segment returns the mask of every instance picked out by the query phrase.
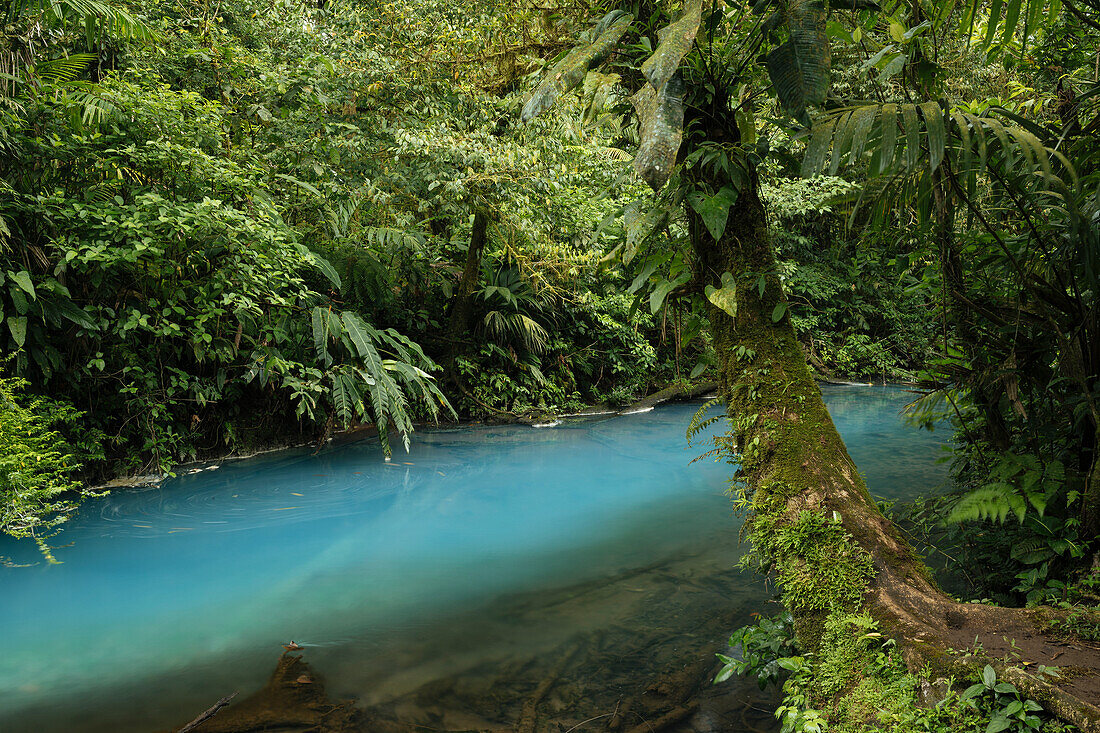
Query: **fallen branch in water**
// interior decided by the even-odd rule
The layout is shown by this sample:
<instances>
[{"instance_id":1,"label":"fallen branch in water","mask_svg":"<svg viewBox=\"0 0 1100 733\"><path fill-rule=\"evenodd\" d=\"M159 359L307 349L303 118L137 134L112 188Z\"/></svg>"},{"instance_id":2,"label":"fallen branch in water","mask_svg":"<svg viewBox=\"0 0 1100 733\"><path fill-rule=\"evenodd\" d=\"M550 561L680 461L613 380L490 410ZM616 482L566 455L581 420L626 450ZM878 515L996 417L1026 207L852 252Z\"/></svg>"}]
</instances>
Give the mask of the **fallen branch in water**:
<instances>
[{"instance_id":1,"label":"fallen branch in water","mask_svg":"<svg viewBox=\"0 0 1100 733\"><path fill-rule=\"evenodd\" d=\"M693 701L683 706L674 708L657 719L651 722L645 722L634 727L628 730L627 733L654 733L668 726L680 721L694 713L698 706L697 702Z\"/></svg>"},{"instance_id":2,"label":"fallen branch in water","mask_svg":"<svg viewBox=\"0 0 1100 733\"><path fill-rule=\"evenodd\" d=\"M524 703L519 721L516 727L517 733L534 733L536 725L538 705L560 676L569 662L580 648L580 644L575 644L568 649L555 666L539 684L531 695Z\"/></svg>"},{"instance_id":3,"label":"fallen branch in water","mask_svg":"<svg viewBox=\"0 0 1100 733\"><path fill-rule=\"evenodd\" d=\"M177 733L187 733L215 715L224 707L228 705L239 693L235 692L217 701L212 707L205 711L199 716L183 727L178 730Z\"/></svg>"}]
</instances>

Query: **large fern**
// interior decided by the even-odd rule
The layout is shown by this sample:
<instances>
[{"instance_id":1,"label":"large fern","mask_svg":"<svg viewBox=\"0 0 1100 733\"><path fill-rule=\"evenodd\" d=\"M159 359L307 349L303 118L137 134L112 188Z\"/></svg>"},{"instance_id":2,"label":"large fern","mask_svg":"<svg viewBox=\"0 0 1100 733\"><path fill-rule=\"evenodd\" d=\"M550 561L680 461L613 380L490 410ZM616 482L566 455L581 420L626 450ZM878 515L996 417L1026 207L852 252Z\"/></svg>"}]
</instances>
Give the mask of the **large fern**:
<instances>
[{"instance_id":1,"label":"large fern","mask_svg":"<svg viewBox=\"0 0 1100 733\"><path fill-rule=\"evenodd\" d=\"M406 449L410 446L410 435L413 431L411 397L434 419L442 409L455 413L430 374L439 368L414 342L392 329L377 329L352 311L337 312L322 306L315 306L311 312L313 339L318 362L324 370L324 382L328 390L324 397L337 421L344 425L356 421L371 422L377 427L384 452L389 453L387 428L391 420L400 433ZM311 413L313 405L307 404L299 409Z\"/></svg>"}]
</instances>

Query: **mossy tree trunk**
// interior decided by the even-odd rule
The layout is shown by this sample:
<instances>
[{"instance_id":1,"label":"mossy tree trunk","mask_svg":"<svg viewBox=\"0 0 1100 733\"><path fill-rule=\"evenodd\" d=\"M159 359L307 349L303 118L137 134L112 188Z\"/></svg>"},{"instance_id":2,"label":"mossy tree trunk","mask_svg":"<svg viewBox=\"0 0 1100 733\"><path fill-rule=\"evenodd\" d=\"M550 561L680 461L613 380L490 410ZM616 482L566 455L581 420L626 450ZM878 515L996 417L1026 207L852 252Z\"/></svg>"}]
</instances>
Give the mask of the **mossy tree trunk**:
<instances>
[{"instance_id":1,"label":"mossy tree trunk","mask_svg":"<svg viewBox=\"0 0 1100 733\"><path fill-rule=\"evenodd\" d=\"M959 663L946 649L965 646L959 639L1000 639L1000 633L1039 625L1045 612L956 603L936 586L926 566L877 507L831 419L784 308L776 306L785 301L754 175L741 189L722 237L715 241L699 217L688 207L689 228L696 260L698 285L721 287L723 272L733 275L737 288L735 316L713 306L709 310L715 347L719 357L719 386L726 400L731 429L728 436L741 463L740 485L750 509L749 532L754 552L782 584L784 601L796 619L796 633L803 650L817 653L828 615L866 610L897 640L910 670L931 670L932 680L959 672ZM1049 709L1085 730L1100 730L1100 707L1030 677L1016 681Z\"/></svg>"}]
</instances>

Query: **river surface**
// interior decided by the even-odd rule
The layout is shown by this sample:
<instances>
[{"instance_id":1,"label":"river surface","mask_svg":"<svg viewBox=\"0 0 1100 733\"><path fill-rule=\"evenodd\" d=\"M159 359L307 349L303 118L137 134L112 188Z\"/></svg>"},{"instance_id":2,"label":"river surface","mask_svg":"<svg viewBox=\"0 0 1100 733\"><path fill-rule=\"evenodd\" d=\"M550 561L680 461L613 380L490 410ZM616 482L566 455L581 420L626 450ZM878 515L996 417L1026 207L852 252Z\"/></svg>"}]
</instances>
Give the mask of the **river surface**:
<instances>
[{"instance_id":1,"label":"river surface","mask_svg":"<svg viewBox=\"0 0 1100 733\"><path fill-rule=\"evenodd\" d=\"M697 405L671 405L640 414L567 422L552 428L517 426L425 430L415 434L411 450L385 462L376 443L366 440L327 449L283 451L172 479L151 490L121 491L87 503L54 541L59 565L42 564L33 544L2 541L0 625L5 631L0 679L0 731L150 731L181 726L229 691L250 692L265 684L285 643L295 640L334 696L349 697L401 719L444 728L509 727L516 712L503 685L539 679L538 663L571 638L588 648L569 669L577 688L560 692L556 705L569 709L571 699L621 701L626 687L689 654L712 659L731 629L748 621L749 612L775 613L762 580L737 570L739 524L725 494L730 467L709 459L690 462L707 447L705 436L689 446L683 435ZM850 450L876 496L896 500L941 487L947 470L936 461L946 436L906 427L898 412L913 396L897 388L825 386L826 401ZM769 714L762 708L744 717L744 730L760 730ZM751 709L750 685L734 680L722 694L742 694ZM714 727L738 730L727 709Z\"/></svg>"}]
</instances>

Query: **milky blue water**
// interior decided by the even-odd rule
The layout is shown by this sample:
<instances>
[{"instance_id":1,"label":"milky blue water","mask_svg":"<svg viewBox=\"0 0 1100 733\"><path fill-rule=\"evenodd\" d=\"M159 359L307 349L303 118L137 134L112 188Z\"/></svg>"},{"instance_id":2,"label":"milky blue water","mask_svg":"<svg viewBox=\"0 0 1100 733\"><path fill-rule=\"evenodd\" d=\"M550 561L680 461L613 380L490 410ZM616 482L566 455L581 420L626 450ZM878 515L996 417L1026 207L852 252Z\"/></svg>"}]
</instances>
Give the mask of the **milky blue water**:
<instances>
[{"instance_id":1,"label":"milky blue water","mask_svg":"<svg viewBox=\"0 0 1100 733\"><path fill-rule=\"evenodd\" d=\"M423 644L458 633L475 640L464 653L494 647L487 629L497 600L626 572L701 546L720 553L718 563L731 565L738 555L737 526L724 495L729 466L691 459L706 447L688 445L683 433L697 406L677 404L641 414L567 423L552 428L478 427L417 432L410 452L386 462L370 440L328 449L284 451L169 480L153 490L120 491L86 504L55 541L60 566L41 563L32 544L0 541L0 557L32 566L1 568L0 627L5 630L0 678L0 731L146 730L182 724L229 690L253 690L266 680L280 645L293 639L307 646L339 692L363 697L400 684L403 638ZM825 387L826 398L852 453L876 494L895 499L938 487L945 469L936 463L941 438L905 426L897 412L912 396L891 387ZM556 634L544 620L538 628L516 629L528 639ZM763 596L757 580L745 577L740 593ZM433 653L446 661L447 645Z\"/></svg>"}]
</instances>

